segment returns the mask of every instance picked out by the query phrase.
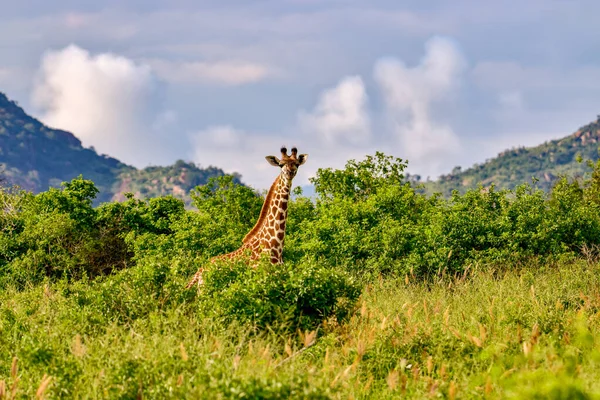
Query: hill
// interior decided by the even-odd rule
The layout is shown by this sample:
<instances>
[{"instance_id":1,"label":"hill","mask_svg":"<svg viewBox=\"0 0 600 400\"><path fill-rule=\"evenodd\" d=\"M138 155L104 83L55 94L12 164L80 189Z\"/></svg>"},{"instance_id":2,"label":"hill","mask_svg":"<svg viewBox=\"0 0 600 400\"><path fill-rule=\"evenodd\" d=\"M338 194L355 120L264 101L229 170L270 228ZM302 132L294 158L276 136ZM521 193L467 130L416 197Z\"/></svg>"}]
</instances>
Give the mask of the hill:
<instances>
[{"instance_id":1,"label":"hill","mask_svg":"<svg viewBox=\"0 0 600 400\"><path fill-rule=\"evenodd\" d=\"M171 193L186 200L190 189L207 182L208 178L225 174L222 170L214 167L203 169L193 164L180 161L171 166L163 167L150 167L139 170L107 155L100 155L92 148L83 147L81 141L70 132L49 128L36 119L30 116L16 103L0 92L0 169L4 177L8 182L37 193L46 190L50 187L59 187L61 182L70 180L80 174L94 182L100 191L97 201L101 202L123 198L125 192L132 192L141 197L149 197Z\"/></svg>"},{"instance_id":2,"label":"hill","mask_svg":"<svg viewBox=\"0 0 600 400\"><path fill-rule=\"evenodd\" d=\"M178 160L172 166L152 166L140 170L134 169L129 169L122 172L119 176L119 185L116 189L112 200L122 201L125 197L124 194L128 192L134 193L138 198L147 198L163 196L171 194L189 203L189 191L197 186L206 184L209 178L224 175L223 170L212 166L204 169L197 166L193 163ZM236 183L241 183L239 175L234 174Z\"/></svg>"},{"instance_id":3,"label":"hill","mask_svg":"<svg viewBox=\"0 0 600 400\"><path fill-rule=\"evenodd\" d=\"M429 193L439 192L448 197L454 189L462 193L472 188L477 188L480 184L488 188L493 182L497 188L513 189L517 185L527 182L531 183L533 178L538 179L536 186L548 192L554 183L561 175L576 176L581 176L589 172L590 168L586 164L577 161L578 154L585 160L597 161L599 157L600 135L600 115L597 120L582 127L572 134L561 139L550 141L537 146L528 148L524 147L515 148L503 151L496 157L481 164L476 164L472 167L463 171L460 167L456 167L450 174L440 176L438 180L424 183L425 191ZM413 182L420 182L417 178Z\"/></svg>"}]
</instances>

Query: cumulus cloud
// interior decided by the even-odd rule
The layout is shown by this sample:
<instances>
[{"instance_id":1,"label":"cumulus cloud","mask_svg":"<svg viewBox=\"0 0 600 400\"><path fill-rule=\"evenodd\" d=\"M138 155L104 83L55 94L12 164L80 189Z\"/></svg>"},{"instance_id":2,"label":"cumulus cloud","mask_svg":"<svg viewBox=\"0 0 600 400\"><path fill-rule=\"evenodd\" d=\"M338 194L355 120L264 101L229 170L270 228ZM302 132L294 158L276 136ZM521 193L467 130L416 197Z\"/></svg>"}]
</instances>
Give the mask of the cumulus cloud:
<instances>
[{"instance_id":1,"label":"cumulus cloud","mask_svg":"<svg viewBox=\"0 0 600 400\"><path fill-rule=\"evenodd\" d=\"M330 145L337 144L347 144L358 145L367 143L371 137L370 124L370 119L367 108L368 99L363 81L359 76L352 76L342 79L336 87L326 90L322 93L316 106L311 113L300 112L298 118L302 129Z\"/></svg>"},{"instance_id":2,"label":"cumulus cloud","mask_svg":"<svg viewBox=\"0 0 600 400\"><path fill-rule=\"evenodd\" d=\"M278 150L281 145L275 136L261 133L239 130L229 125L214 125L190 134L190 139L192 146L192 159L203 167L207 167L211 165L221 167L226 173L238 173L242 175L243 182L259 189L268 188L277 175L276 170L263 158L268 155L278 155Z\"/></svg>"},{"instance_id":3,"label":"cumulus cloud","mask_svg":"<svg viewBox=\"0 0 600 400\"><path fill-rule=\"evenodd\" d=\"M105 153L138 166L173 161L164 156L164 152L169 146L169 142L156 128L163 128L174 116L163 113L161 109L161 96L158 83L149 66L136 64L131 60L121 56L109 53L93 55L73 44L61 50L48 52L44 55L32 95L32 103L42 111L42 121L53 127L71 131L82 140L84 145L93 146L101 153Z\"/></svg>"},{"instance_id":4,"label":"cumulus cloud","mask_svg":"<svg viewBox=\"0 0 600 400\"><path fill-rule=\"evenodd\" d=\"M394 59L384 59L377 62L374 69L375 79L383 96L383 109L380 114L371 114L366 88L361 76L349 76L342 79L334 86L323 91L318 97L314 109L298 112L296 126L287 129L285 134L279 136L236 129L228 125L210 127L193 134L194 159L205 164L226 165L229 173L235 171L241 173L244 181L256 187L267 188L276 175L264 160L264 156L275 153L281 144L297 145L301 152L310 153L309 162L301 168L295 184L300 185L307 184L309 177L314 175L318 168L342 168L348 159L359 159L378 150L408 159L420 174L442 173L448 166L448 154L453 156L460 151L459 140L452 128L436 120L433 116L433 109L448 99L458 85L465 62L454 44L447 39L435 38L427 42L425 55L420 64L411 68ZM374 136L372 124L381 125L384 131ZM391 124L387 125L373 118L372 115L381 116Z\"/></svg>"},{"instance_id":5,"label":"cumulus cloud","mask_svg":"<svg viewBox=\"0 0 600 400\"><path fill-rule=\"evenodd\" d=\"M151 60L149 63L160 77L167 81L178 83L193 83L216 84L232 86L240 85L258 82L276 74L274 69L261 64L244 61L227 61L205 62L198 61L192 62L176 62L164 60Z\"/></svg>"},{"instance_id":6,"label":"cumulus cloud","mask_svg":"<svg viewBox=\"0 0 600 400\"><path fill-rule=\"evenodd\" d=\"M461 54L454 43L447 39L436 37L426 43L424 56L419 65L412 67L406 66L402 61L395 59L382 59L377 62L374 69L374 76L382 93L390 128L402 147L399 152L423 173L437 174L444 158L456 153L461 149L458 137L451 127L435 119L433 109L436 104L443 101L457 87L466 64Z\"/></svg>"},{"instance_id":7,"label":"cumulus cloud","mask_svg":"<svg viewBox=\"0 0 600 400\"><path fill-rule=\"evenodd\" d=\"M314 137L303 136L301 131L295 128L291 128L284 134L276 134L265 132L252 132L234 128L230 125L216 125L191 133L190 138L192 146L191 156L194 161L204 167L211 165L217 166L229 173L238 173L242 175L242 181L258 189L268 189L280 171L266 162L265 156L272 155L279 156L279 150L282 145L286 145L289 149L296 145L300 152L309 154L309 161L300 168L298 174L294 180L294 186L309 184L309 178L315 175L318 168L342 168L347 160L352 158L360 159L374 150L363 147L344 147L323 145Z\"/></svg>"},{"instance_id":8,"label":"cumulus cloud","mask_svg":"<svg viewBox=\"0 0 600 400\"><path fill-rule=\"evenodd\" d=\"M281 145L298 146L300 153L309 153L309 162L302 167L294 181L296 185L305 185L309 183L309 177L314 176L318 168L327 167L341 168L349 158L361 158L375 149L370 148L370 119L367 107L367 95L362 79L357 76L343 78L335 87L324 90L317 100L316 105L311 112L302 111L298 113L297 124L278 135L245 131L236 129L229 125L214 126L195 132L191 136L194 160L206 166L210 164L224 166L226 171L240 173L244 182L261 189L268 188L278 173L263 158L268 155L277 155Z\"/></svg>"}]
</instances>

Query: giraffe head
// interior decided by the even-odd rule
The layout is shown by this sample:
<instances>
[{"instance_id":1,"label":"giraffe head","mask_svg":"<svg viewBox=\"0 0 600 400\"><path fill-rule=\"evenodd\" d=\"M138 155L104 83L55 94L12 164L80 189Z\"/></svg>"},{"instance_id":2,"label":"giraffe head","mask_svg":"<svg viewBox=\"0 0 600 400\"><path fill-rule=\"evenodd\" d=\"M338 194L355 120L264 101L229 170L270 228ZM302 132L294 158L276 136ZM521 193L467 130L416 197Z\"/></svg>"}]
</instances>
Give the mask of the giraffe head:
<instances>
[{"instance_id":1,"label":"giraffe head","mask_svg":"<svg viewBox=\"0 0 600 400\"><path fill-rule=\"evenodd\" d=\"M267 156L266 159L271 165L281 168L281 173L283 177L290 182L295 176L297 172L299 166L305 163L308 156L307 154L303 154L297 155L298 151L296 147L292 147L290 156L287 155L287 150L284 146L280 149L282 158L280 159L275 156Z\"/></svg>"}]
</instances>

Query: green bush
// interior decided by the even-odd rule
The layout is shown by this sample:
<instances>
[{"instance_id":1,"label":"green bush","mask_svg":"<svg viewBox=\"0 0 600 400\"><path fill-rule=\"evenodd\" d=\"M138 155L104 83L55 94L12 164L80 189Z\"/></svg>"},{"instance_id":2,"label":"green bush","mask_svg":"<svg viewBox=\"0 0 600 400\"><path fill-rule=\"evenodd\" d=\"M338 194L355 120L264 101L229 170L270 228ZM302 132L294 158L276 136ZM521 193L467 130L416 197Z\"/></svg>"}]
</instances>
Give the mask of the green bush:
<instances>
[{"instance_id":1,"label":"green bush","mask_svg":"<svg viewBox=\"0 0 600 400\"><path fill-rule=\"evenodd\" d=\"M253 268L244 263L208 263L210 257L236 249L255 222L263 202L262 196L226 177L194 190L195 210L186 210L183 202L170 196L141 201L129 196L126 201L94 207L95 185L81 178L36 195L9 187L0 190L0 388L19 382L18 396L33 398L45 373L53 377L48 396L69 397L230 398L326 398L341 393L338 397L447 396L458 391L458 397L585 397L597 388L597 365L600 355L594 333L598 331L598 249L600 245L599 163L588 181L560 179L549 196L527 184L512 190L474 190L445 199L421 194L405 181L403 161L379 153L362 161L349 161L344 170L320 170L315 178L317 199L304 198L297 189L290 204L283 266L262 262ZM207 266L204 285L197 291L183 288L198 266ZM306 348L307 332L328 326L313 347ZM21 365L18 374L10 368L13 355ZM493 264L486 272L474 265ZM361 294L360 313L354 310ZM460 274L460 280L443 276Z\"/></svg>"},{"instance_id":2,"label":"green bush","mask_svg":"<svg viewBox=\"0 0 600 400\"><path fill-rule=\"evenodd\" d=\"M463 195L456 192L448 201L438 196L427 197L406 182L403 174L406 164L403 160L377 153L361 161L350 160L342 170L320 169L313 180L317 194L316 201L299 195L290 201L284 259L297 265L317 264L327 268L342 267L359 278L368 280L383 274L430 276L443 273L456 274L472 263L496 263L506 260L546 259L580 254L600 246L600 203L597 199L600 165L596 165L590 179L584 182L559 179L550 196L525 184L513 190L471 190ZM123 203L106 203L96 208L91 204L97 191L92 182L79 178L64 184L62 190L54 189L36 195L4 188L0 194L6 210L1 221L3 234L0 240L0 284L11 282L21 286L46 279L96 277L151 260L173 266L181 275L189 275L211 257L238 249L242 239L254 224L264 199L251 189L236 183L234 178L226 176L210 180L209 184L195 189L192 194L195 210L186 210L182 201L169 196L142 201L129 196Z\"/></svg>"},{"instance_id":3,"label":"green bush","mask_svg":"<svg viewBox=\"0 0 600 400\"><path fill-rule=\"evenodd\" d=\"M353 309L361 290L359 286L347 273L310 263L274 265L265 260L255 268L249 268L245 263L216 263L204 273L204 285L200 288L199 297L201 313L213 317L226 323L237 321L244 324L250 323L260 328L270 327L294 330L316 329L325 319L333 318L339 322L343 321Z\"/></svg>"},{"instance_id":4,"label":"green bush","mask_svg":"<svg viewBox=\"0 0 600 400\"><path fill-rule=\"evenodd\" d=\"M378 153L360 162L350 160L344 170L319 170L313 180L319 196L315 206L289 234L292 257L296 260L306 257L331 266L343 265L361 276L370 277L388 273L399 274L412 273L423 277L443 273L454 274L460 272L470 263L497 263L503 260L525 261L531 258L551 258L580 254L583 249L600 245L600 208L595 201L596 185L594 178L586 182L559 180L550 196L525 184L513 190L470 190L462 196L456 191L448 201L437 196L427 197L403 181L404 162ZM597 177L600 165L591 177Z\"/></svg>"}]
</instances>

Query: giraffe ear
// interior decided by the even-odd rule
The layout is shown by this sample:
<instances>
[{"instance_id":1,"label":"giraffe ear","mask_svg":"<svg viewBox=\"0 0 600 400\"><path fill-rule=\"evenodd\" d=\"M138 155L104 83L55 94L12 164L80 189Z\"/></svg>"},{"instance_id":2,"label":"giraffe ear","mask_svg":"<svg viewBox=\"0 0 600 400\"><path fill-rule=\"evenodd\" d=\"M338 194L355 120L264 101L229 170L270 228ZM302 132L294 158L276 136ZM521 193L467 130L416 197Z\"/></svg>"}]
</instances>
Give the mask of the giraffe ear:
<instances>
[{"instance_id":1,"label":"giraffe ear","mask_svg":"<svg viewBox=\"0 0 600 400\"><path fill-rule=\"evenodd\" d=\"M308 154L300 154L297 159L299 163L299 165L303 165L306 161L308 157Z\"/></svg>"},{"instance_id":2,"label":"giraffe ear","mask_svg":"<svg viewBox=\"0 0 600 400\"><path fill-rule=\"evenodd\" d=\"M273 166L279 167L280 165L280 161L277 157L273 156L265 156L266 160Z\"/></svg>"}]
</instances>

